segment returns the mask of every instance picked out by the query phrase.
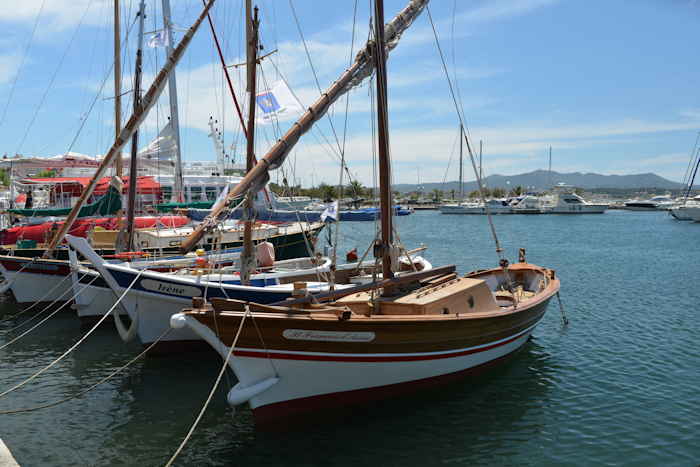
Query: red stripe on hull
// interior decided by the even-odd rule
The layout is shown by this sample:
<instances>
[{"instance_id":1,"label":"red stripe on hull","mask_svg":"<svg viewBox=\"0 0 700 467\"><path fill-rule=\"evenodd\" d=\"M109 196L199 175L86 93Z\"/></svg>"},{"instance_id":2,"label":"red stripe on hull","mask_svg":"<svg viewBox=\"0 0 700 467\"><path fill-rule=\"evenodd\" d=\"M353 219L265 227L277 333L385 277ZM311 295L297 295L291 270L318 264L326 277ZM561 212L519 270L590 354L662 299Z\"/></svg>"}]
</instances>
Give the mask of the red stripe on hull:
<instances>
[{"instance_id":1,"label":"red stripe on hull","mask_svg":"<svg viewBox=\"0 0 700 467\"><path fill-rule=\"evenodd\" d=\"M61 264L60 265L54 264L46 265L45 268L39 266L43 263L37 262L37 266L30 265L23 269L21 273L27 273L45 275L53 275L66 276L70 274L70 266ZM11 260L2 260L0 263L9 271L20 271L27 263L31 263L32 259L28 259L25 261L19 260L15 261Z\"/></svg>"},{"instance_id":2,"label":"red stripe on hull","mask_svg":"<svg viewBox=\"0 0 700 467\"><path fill-rule=\"evenodd\" d=\"M283 430L287 428L283 421L290 421L302 414L327 410L341 411L359 405L384 399L393 398L400 395L405 395L429 388L448 384L463 378L478 376L506 362L524 347L521 345L510 353L480 365L453 373L412 381L382 386L301 398L262 406L252 410L256 424L264 429ZM294 419L294 426L298 426L299 419ZM322 416L329 416L328 412Z\"/></svg>"},{"instance_id":3,"label":"red stripe on hull","mask_svg":"<svg viewBox=\"0 0 700 467\"><path fill-rule=\"evenodd\" d=\"M429 355L387 356L346 356L295 354L270 352L234 351L234 356L261 358L267 358L289 360L335 361L340 362L401 362L412 361L433 360L458 357L487 351L510 343L522 337L524 333L520 333L505 341L478 348L465 350L460 352Z\"/></svg>"}]
</instances>

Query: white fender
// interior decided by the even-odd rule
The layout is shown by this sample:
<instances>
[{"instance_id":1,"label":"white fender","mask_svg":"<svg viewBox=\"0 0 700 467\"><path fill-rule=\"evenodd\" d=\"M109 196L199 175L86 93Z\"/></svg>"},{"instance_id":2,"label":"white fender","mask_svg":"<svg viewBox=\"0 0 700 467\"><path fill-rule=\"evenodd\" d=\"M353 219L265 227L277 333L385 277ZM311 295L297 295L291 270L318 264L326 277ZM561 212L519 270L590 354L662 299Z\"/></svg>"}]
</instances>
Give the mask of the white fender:
<instances>
[{"instance_id":1,"label":"white fender","mask_svg":"<svg viewBox=\"0 0 700 467\"><path fill-rule=\"evenodd\" d=\"M227 398L230 405L234 406L242 404L246 402L270 388L279 381L279 377L271 377L250 386L242 386L240 382L235 385L229 392Z\"/></svg>"}]
</instances>

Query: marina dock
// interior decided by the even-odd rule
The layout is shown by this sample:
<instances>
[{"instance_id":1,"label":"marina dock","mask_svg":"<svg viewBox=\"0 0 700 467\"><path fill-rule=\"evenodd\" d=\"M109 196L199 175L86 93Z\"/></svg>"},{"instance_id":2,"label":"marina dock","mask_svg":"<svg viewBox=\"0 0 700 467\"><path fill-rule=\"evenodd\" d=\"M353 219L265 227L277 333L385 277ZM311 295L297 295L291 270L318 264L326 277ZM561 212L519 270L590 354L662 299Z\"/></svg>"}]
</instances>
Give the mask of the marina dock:
<instances>
[{"instance_id":1,"label":"marina dock","mask_svg":"<svg viewBox=\"0 0 700 467\"><path fill-rule=\"evenodd\" d=\"M0 438L0 467L19 467L19 465L16 461L12 455L10 451Z\"/></svg>"}]
</instances>

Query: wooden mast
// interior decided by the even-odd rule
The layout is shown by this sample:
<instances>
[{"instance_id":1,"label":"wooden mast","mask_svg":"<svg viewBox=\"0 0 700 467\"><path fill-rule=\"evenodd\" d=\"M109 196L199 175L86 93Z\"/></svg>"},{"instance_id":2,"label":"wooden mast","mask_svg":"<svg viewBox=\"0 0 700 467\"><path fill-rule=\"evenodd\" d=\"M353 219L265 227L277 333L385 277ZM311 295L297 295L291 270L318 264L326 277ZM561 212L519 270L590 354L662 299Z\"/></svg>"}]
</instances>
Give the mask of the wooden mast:
<instances>
[{"instance_id":1,"label":"wooden mast","mask_svg":"<svg viewBox=\"0 0 700 467\"><path fill-rule=\"evenodd\" d=\"M181 58L197 30L216 0L209 0L206 6L195 22L184 36L154 80L152 84L143 97L139 111L131 116L98 167L95 174L88 185L84 190L63 224L57 233L51 240L43 256L47 258L63 239L73 224L85 202L92 194L99 180L104 174L133 133L143 121L163 90L169 74Z\"/></svg>"},{"instance_id":2,"label":"wooden mast","mask_svg":"<svg viewBox=\"0 0 700 467\"><path fill-rule=\"evenodd\" d=\"M121 129L121 55L120 32L120 13L119 0L114 0L114 81L115 103L114 112L115 110L115 139L119 136ZM120 179L123 175L123 162L121 154L119 152L115 164L115 173Z\"/></svg>"},{"instance_id":3,"label":"wooden mast","mask_svg":"<svg viewBox=\"0 0 700 467\"><path fill-rule=\"evenodd\" d=\"M377 109L378 129L378 147L379 169L380 197L381 229L381 240L375 246L375 257L382 258L382 270L384 279L391 279L394 275L391 265L391 256L393 242L391 178L391 169L389 149L387 91L386 60L384 34L384 21L383 0L375 0L375 43L374 51L376 66Z\"/></svg>"},{"instance_id":4,"label":"wooden mast","mask_svg":"<svg viewBox=\"0 0 700 467\"><path fill-rule=\"evenodd\" d=\"M247 90L249 94L247 134L246 172L250 172L255 165L255 125L256 95L256 80L258 37L258 29L259 23L257 5L251 12L252 0L246 0L246 32L247 54ZM253 253L252 230L252 215L255 193L248 192L245 204L243 250L241 257L241 266L240 277L242 285L249 285L251 273L255 266Z\"/></svg>"},{"instance_id":5,"label":"wooden mast","mask_svg":"<svg viewBox=\"0 0 700 467\"><path fill-rule=\"evenodd\" d=\"M129 252L135 250L134 239L134 231L135 205L137 190L138 167L137 160L139 134L138 129L133 132L131 147L131 153L129 175L128 200L127 212L126 239L126 247ZM145 17L145 1L141 0L139 12L139 32L135 71L134 86L133 109L134 115L139 111L141 104L141 87L144 25Z\"/></svg>"}]
</instances>

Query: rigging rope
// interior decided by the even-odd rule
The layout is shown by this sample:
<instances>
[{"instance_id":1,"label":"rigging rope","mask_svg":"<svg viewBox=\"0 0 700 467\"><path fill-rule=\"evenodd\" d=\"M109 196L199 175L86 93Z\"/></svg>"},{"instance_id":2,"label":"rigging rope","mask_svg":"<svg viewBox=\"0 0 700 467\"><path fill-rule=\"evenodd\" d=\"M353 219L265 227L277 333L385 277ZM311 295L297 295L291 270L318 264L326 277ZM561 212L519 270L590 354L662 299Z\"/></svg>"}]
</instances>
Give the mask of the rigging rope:
<instances>
[{"instance_id":1,"label":"rigging rope","mask_svg":"<svg viewBox=\"0 0 700 467\"><path fill-rule=\"evenodd\" d=\"M250 313L250 309L248 305L244 305L246 310L242 318L238 329L231 346L213 386L203 406L187 434L175 452L166 464L166 467L171 466L182 450L191 437L207 408L219 384L228 364L241 333L244 324L247 317Z\"/></svg>"},{"instance_id":2,"label":"rigging rope","mask_svg":"<svg viewBox=\"0 0 700 467\"><path fill-rule=\"evenodd\" d=\"M454 88L447 67L429 6L426 9L433 33L445 75L448 82L450 92L460 123L465 127L465 133L464 137L466 146L469 154L473 170L478 184L482 202L487 216L491 232L496 248L496 252L501 262L504 260L502 248L495 229L489 206L486 202L483 183L479 174L469 139L466 133L467 127L462 111L456 97Z\"/></svg>"},{"instance_id":3,"label":"rigging rope","mask_svg":"<svg viewBox=\"0 0 700 467\"><path fill-rule=\"evenodd\" d=\"M0 411L0 415L14 414L34 411L42 409L54 407L61 404L80 397L91 391L121 372L143 356L172 331L172 328L167 328L158 338L135 357L130 360L124 365L120 367L84 390L78 392L72 395L56 401L33 407Z\"/></svg>"},{"instance_id":4,"label":"rigging rope","mask_svg":"<svg viewBox=\"0 0 700 467\"><path fill-rule=\"evenodd\" d=\"M330 272L331 291L335 284L335 273L337 261L337 249L340 225L340 202L343 198L343 183L344 169L346 169L345 156L348 121L350 92L346 94L344 123L340 167L338 195L339 202L336 215L337 215L332 249L332 254ZM354 49L356 30L357 9L358 1L354 0L353 23L351 41L351 45L349 57L349 66L351 66L353 61Z\"/></svg>"},{"instance_id":5,"label":"rigging rope","mask_svg":"<svg viewBox=\"0 0 700 467\"><path fill-rule=\"evenodd\" d=\"M34 113L17 148L17 153L20 153L20 150L26 140L27 137L49 93L71 47L83 23L92 4L93 0L89 0L88 4L79 21L60 60L38 105L36 108Z\"/></svg>"},{"instance_id":6,"label":"rigging rope","mask_svg":"<svg viewBox=\"0 0 700 467\"><path fill-rule=\"evenodd\" d=\"M77 131L66 152L67 153L71 152L74 146L83 130L89 116L92 112L96 103L101 95L114 67L114 60L107 72L106 72L99 89L96 94L87 111L81 118L81 123ZM128 42L129 34L136 22L136 17L127 30L124 42L121 49L124 51Z\"/></svg>"},{"instance_id":7,"label":"rigging rope","mask_svg":"<svg viewBox=\"0 0 700 467\"><path fill-rule=\"evenodd\" d=\"M126 289L112 306L87 333L65 352L51 363L46 366L28 378L0 394L0 398L22 387L39 376L43 373L51 368L62 360L90 336L120 303L122 300L135 284L145 270L141 269L127 289Z\"/></svg>"},{"instance_id":8,"label":"rigging rope","mask_svg":"<svg viewBox=\"0 0 700 467\"><path fill-rule=\"evenodd\" d=\"M0 346L0 350L4 349L21 338L35 329L63 309L67 305L71 303L71 300L67 300L60 306L54 311L49 314L43 319L30 328L6 343ZM89 283L84 285L73 297L74 299L78 296L90 285L101 276L97 275ZM22 325L26 323L31 320L28 320L24 322L23 321ZM35 317L40 315L38 313Z\"/></svg>"},{"instance_id":9,"label":"rigging rope","mask_svg":"<svg viewBox=\"0 0 700 467\"><path fill-rule=\"evenodd\" d=\"M12 100L18 79L20 75L31 47L45 4L45 0L42 0L42 2L36 16L32 31L30 35L30 38L26 46L19 66L14 77L10 90L7 101L3 110L2 116L0 119L0 127L1 129L7 115L7 111Z\"/></svg>"},{"instance_id":10,"label":"rigging rope","mask_svg":"<svg viewBox=\"0 0 700 467\"><path fill-rule=\"evenodd\" d=\"M289 4L293 14L294 19L304 47L306 55L313 73L315 81L319 94L323 95L315 68L311 59L310 53L303 34L295 9L292 0L289 0ZM342 151L340 142L338 137L332 120L329 114L327 112L326 116L329 122L332 131L335 138L338 149Z\"/></svg>"}]
</instances>

